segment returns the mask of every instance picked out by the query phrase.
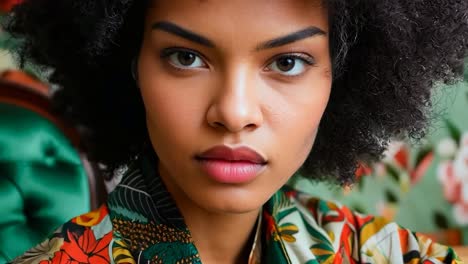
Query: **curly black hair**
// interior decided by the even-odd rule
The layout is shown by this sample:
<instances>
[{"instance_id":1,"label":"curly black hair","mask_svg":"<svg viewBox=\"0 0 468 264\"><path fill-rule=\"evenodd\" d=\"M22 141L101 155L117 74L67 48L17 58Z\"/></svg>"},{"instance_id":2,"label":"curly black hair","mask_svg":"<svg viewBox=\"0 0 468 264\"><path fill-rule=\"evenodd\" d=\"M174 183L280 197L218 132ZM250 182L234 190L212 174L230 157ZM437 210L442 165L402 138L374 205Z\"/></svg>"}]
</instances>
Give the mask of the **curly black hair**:
<instances>
[{"instance_id":1,"label":"curly black hair","mask_svg":"<svg viewBox=\"0 0 468 264\"><path fill-rule=\"evenodd\" d=\"M468 0L325 0L330 13L330 44L333 67L333 80L331 97L320 125L319 132L313 149L300 171L304 175L316 179L325 179L342 184L352 183L358 162L371 162L380 158L390 139L400 137L421 138L428 123L431 103L431 90L440 83L452 83L462 78L464 58L468 55ZM149 0L108 0L104 1L86 0L26 0L11 13L5 24L6 29L14 36L23 40L18 52L22 61L28 61L54 69L49 81L61 87L52 98L58 110L80 127L91 159L113 168L127 162L141 152L148 141L143 104L129 69L132 60L137 54L142 39L144 14Z\"/></svg>"}]
</instances>

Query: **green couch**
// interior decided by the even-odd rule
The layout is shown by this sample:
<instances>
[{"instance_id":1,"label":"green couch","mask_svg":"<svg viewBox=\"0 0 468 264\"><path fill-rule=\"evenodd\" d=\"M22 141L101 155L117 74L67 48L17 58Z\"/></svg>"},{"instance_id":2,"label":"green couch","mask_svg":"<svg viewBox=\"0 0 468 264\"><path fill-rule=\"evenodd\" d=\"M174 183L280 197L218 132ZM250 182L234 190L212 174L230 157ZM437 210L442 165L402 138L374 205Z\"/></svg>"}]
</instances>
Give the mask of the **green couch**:
<instances>
[{"instance_id":1,"label":"green couch","mask_svg":"<svg viewBox=\"0 0 468 264\"><path fill-rule=\"evenodd\" d=\"M93 208L90 187L90 182L79 155L75 147L70 141L61 125L53 118L47 103L48 99L33 91L0 79L0 206L1 210L0 225L0 263L4 263L19 255L42 240L58 226L72 217L88 211Z\"/></svg>"}]
</instances>

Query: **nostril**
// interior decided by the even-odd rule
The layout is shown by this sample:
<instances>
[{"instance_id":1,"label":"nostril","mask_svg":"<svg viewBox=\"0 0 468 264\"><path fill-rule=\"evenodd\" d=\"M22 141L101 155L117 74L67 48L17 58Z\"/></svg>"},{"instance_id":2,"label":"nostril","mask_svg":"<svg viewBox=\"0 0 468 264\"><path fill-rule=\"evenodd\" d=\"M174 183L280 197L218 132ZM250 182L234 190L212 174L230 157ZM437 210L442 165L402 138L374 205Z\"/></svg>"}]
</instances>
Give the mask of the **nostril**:
<instances>
[{"instance_id":1,"label":"nostril","mask_svg":"<svg viewBox=\"0 0 468 264\"><path fill-rule=\"evenodd\" d=\"M223 123L217 121L217 122L212 123L212 126L216 128L221 127L225 127Z\"/></svg>"},{"instance_id":2,"label":"nostril","mask_svg":"<svg viewBox=\"0 0 468 264\"><path fill-rule=\"evenodd\" d=\"M257 125L252 123L247 125L243 128L248 131L252 131L256 129L257 127Z\"/></svg>"}]
</instances>

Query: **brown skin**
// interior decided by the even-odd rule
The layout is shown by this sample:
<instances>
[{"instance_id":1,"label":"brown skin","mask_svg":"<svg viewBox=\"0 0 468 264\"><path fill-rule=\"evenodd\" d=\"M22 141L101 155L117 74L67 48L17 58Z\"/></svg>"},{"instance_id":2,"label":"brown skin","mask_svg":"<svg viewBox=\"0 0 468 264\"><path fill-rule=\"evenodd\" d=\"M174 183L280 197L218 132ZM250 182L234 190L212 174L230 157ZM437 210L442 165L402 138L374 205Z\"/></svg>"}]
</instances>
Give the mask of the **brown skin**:
<instances>
[{"instance_id":1,"label":"brown skin","mask_svg":"<svg viewBox=\"0 0 468 264\"><path fill-rule=\"evenodd\" d=\"M250 0L224 1L174 0L170 1L156 1L147 13L144 37L138 61L138 80L145 106L148 130L155 151L160 159L159 168L160 175L183 215L204 263L246 263L251 244L250 239L259 211L264 203L298 170L311 150L320 121L329 98L331 86L331 64L329 52L327 9L321 5L321 1L299 0L292 1ZM201 170L194 156L214 146L223 144L233 147L241 145L251 147L268 159L265 169L253 180L243 184L225 184L214 181ZM265 49L257 49L262 43L312 26L320 28L325 34L311 36L282 46ZM163 21L176 24L210 40L214 44L211 48L160 29L153 29L151 25ZM299 59L293 58L294 63L281 68L278 56L287 54L299 55L314 62L312 66ZM189 49L198 53L184 61L184 51L173 51L167 56L161 56L162 51L173 47Z\"/></svg>"}]
</instances>

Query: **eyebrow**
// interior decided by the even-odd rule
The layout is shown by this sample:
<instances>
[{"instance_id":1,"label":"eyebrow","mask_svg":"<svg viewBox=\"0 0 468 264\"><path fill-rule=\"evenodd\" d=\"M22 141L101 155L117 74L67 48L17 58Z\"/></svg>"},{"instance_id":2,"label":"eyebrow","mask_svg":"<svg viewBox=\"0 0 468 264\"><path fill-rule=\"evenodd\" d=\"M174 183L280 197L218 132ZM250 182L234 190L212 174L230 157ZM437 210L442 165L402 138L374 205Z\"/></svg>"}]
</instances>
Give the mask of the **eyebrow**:
<instances>
[{"instance_id":1,"label":"eyebrow","mask_svg":"<svg viewBox=\"0 0 468 264\"><path fill-rule=\"evenodd\" d=\"M214 43L210 40L202 36L187 29L185 29L173 23L165 21L161 21L156 23L152 25L152 30L158 29L178 36L186 39L193 42L209 47L215 47Z\"/></svg>"},{"instance_id":2,"label":"eyebrow","mask_svg":"<svg viewBox=\"0 0 468 264\"><path fill-rule=\"evenodd\" d=\"M298 41L311 37L318 35L326 36L326 32L318 27L312 26L298 31L267 41L263 43L258 46L257 45L256 51L260 50L274 48L289 44Z\"/></svg>"},{"instance_id":3,"label":"eyebrow","mask_svg":"<svg viewBox=\"0 0 468 264\"><path fill-rule=\"evenodd\" d=\"M259 51L260 50L273 48L285 45L304 39L318 35L326 35L325 31L315 26L311 26L302 30L297 31L274 39L267 41L257 46L255 50ZM214 42L203 36L194 32L177 25L171 22L165 21L161 21L153 24L152 27L153 30L161 30L178 36L188 40L211 48L215 47Z\"/></svg>"}]
</instances>

